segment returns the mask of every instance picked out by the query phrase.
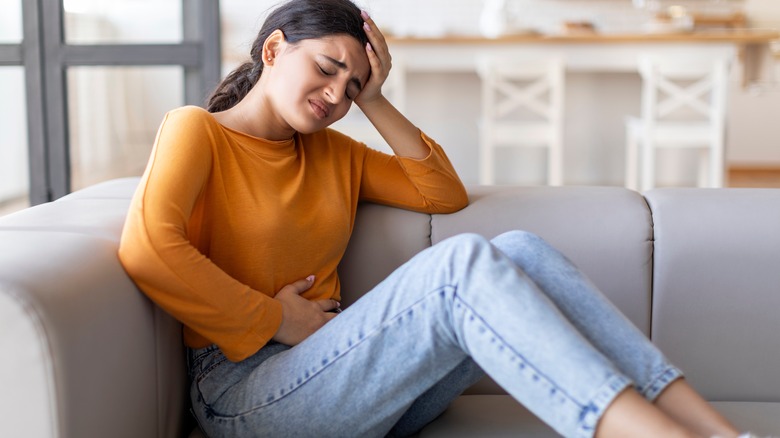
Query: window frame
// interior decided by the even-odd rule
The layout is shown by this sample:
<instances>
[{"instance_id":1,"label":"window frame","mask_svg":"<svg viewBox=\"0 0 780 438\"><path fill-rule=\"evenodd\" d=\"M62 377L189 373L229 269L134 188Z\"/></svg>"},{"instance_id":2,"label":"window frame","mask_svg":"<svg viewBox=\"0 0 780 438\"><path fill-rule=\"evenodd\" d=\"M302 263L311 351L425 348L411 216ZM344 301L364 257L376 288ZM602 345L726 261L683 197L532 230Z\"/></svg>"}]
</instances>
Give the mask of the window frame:
<instances>
[{"instance_id":1,"label":"window frame","mask_svg":"<svg viewBox=\"0 0 780 438\"><path fill-rule=\"evenodd\" d=\"M66 72L69 67L78 66L182 66L184 73L184 104L203 106L205 97L218 84L221 77L220 17L219 0L181 0L183 33L181 44L67 44L64 37L64 0L21 0L23 35L20 44L0 44L0 66L20 66L24 67L27 110L28 147L30 172L29 193L31 206L57 199L71 192L71 176Z\"/></svg>"}]
</instances>

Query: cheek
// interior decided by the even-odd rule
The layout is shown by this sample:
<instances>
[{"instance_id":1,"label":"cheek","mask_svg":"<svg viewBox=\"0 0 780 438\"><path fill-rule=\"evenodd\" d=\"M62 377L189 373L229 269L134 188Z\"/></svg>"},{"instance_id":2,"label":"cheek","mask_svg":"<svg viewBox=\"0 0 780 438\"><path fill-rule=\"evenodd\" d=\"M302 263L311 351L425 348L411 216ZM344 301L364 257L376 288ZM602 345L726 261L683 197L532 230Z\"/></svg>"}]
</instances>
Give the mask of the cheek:
<instances>
[{"instance_id":1,"label":"cheek","mask_svg":"<svg viewBox=\"0 0 780 438\"><path fill-rule=\"evenodd\" d=\"M347 114L351 107L352 103L351 101L342 104L337 107L332 114L334 122L341 119Z\"/></svg>"}]
</instances>

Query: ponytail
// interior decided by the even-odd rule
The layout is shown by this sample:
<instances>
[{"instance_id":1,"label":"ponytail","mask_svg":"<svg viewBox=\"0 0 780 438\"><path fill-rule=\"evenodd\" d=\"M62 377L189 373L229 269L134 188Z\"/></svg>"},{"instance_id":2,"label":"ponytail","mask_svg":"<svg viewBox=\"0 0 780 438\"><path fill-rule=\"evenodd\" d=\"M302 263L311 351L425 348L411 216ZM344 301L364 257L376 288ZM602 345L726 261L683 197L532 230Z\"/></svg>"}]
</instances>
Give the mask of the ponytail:
<instances>
[{"instance_id":1,"label":"ponytail","mask_svg":"<svg viewBox=\"0 0 780 438\"><path fill-rule=\"evenodd\" d=\"M207 104L207 110L212 113L224 111L232 107L245 97L251 89L257 82L262 72L263 62L246 62L230 73L217 87L208 99Z\"/></svg>"}]
</instances>

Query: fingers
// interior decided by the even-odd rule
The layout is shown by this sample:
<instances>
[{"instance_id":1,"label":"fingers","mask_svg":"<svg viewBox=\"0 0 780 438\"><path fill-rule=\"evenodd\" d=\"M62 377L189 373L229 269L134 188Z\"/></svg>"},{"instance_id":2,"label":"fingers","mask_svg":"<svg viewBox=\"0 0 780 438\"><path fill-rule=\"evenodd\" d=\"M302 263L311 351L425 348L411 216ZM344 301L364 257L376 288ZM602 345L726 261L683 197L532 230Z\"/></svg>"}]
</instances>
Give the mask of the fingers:
<instances>
[{"instance_id":1,"label":"fingers","mask_svg":"<svg viewBox=\"0 0 780 438\"><path fill-rule=\"evenodd\" d=\"M310 288L313 284L315 279L315 275L311 275L303 279L297 281L283 287L279 292L280 293L288 292L289 293L301 294Z\"/></svg>"},{"instance_id":2,"label":"fingers","mask_svg":"<svg viewBox=\"0 0 780 438\"><path fill-rule=\"evenodd\" d=\"M373 52L386 70L389 70L391 66L391 57L389 51L389 49L384 36L378 28L372 18L365 11L361 11L361 17L365 20L364 27L369 43L367 47L367 51L369 54L369 59L371 59L371 53Z\"/></svg>"},{"instance_id":3,"label":"fingers","mask_svg":"<svg viewBox=\"0 0 780 438\"><path fill-rule=\"evenodd\" d=\"M364 20L364 28L370 41L375 41L380 45L386 46L386 42L384 36L378 28L373 20L366 11L361 11L361 16Z\"/></svg>"},{"instance_id":4,"label":"fingers","mask_svg":"<svg viewBox=\"0 0 780 438\"><path fill-rule=\"evenodd\" d=\"M323 311L328 312L335 311L340 313L340 302L332 299L328 299L324 300L315 301L320 307Z\"/></svg>"},{"instance_id":5,"label":"fingers","mask_svg":"<svg viewBox=\"0 0 780 438\"><path fill-rule=\"evenodd\" d=\"M315 279L315 275L311 275L306 278L287 285L281 289L280 288L279 294L286 293L291 293L299 295L309 289L310 289L313 284ZM332 299L327 299L323 300L313 301L323 312L340 311L340 302Z\"/></svg>"}]
</instances>

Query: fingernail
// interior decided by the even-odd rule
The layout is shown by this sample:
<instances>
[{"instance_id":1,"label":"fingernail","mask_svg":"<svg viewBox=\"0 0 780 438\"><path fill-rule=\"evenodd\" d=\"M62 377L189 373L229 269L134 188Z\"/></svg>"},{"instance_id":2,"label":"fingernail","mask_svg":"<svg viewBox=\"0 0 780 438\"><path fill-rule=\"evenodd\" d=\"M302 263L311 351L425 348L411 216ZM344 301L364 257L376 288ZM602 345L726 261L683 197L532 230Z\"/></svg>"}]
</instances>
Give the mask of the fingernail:
<instances>
[{"instance_id":1,"label":"fingernail","mask_svg":"<svg viewBox=\"0 0 780 438\"><path fill-rule=\"evenodd\" d=\"M371 31L371 29L368 23L366 22L364 22L363 27L365 31Z\"/></svg>"},{"instance_id":2,"label":"fingernail","mask_svg":"<svg viewBox=\"0 0 780 438\"><path fill-rule=\"evenodd\" d=\"M373 49L370 43L367 43L367 48L368 50L373 52Z\"/></svg>"},{"instance_id":3,"label":"fingernail","mask_svg":"<svg viewBox=\"0 0 780 438\"><path fill-rule=\"evenodd\" d=\"M313 282L315 278L315 276L313 275L311 275L307 277L306 276L306 280L310 282Z\"/></svg>"},{"instance_id":4,"label":"fingernail","mask_svg":"<svg viewBox=\"0 0 780 438\"><path fill-rule=\"evenodd\" d=\"M369 19L369 15L365 10L361 10L360 15L361 13L361 17L365 20Z\"/></svg>"}]
</instances>

